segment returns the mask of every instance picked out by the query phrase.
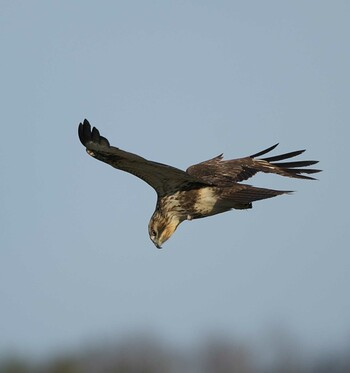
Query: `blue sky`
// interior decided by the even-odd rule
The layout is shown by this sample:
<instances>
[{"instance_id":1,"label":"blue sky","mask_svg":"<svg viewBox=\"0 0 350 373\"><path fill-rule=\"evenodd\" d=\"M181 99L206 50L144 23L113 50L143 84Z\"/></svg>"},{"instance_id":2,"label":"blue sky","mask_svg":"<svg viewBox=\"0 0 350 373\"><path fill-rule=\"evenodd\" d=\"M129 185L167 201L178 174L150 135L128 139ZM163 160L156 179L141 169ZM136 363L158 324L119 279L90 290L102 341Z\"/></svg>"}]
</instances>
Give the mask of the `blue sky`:
<instances>
[{"instance_id":1,"label":"blue sky","mask_svg":"<svg viewBox=\"0 0 350 373\"><path fill-rule=\"evenodd\" d=\"M350 52L348 45L350 4L346 1L146 1L2 1L0 5L1 81L1 131L0 164L1 168L0 255L0 354L12 351L40 355L80 345L95 338L118 336L140 330L149 330L177 343L190 343L211 332L225 333L238 338L260 338L276 327L287 330L303 345L313 350L340 348L350 340L349 201L348 195L349 81ZM157 250L148 238L147 225L155 205L156 195L150 187L133 176L120 172L87 156L77 137L77 124L86 117L115 145L150 159L182 168L222 153L228 158L249 155L280 141L280 152L307 148L304 159L318 159L324 171L316 182L280 178L273 175L259 175L249 182L258 186L296 190L296 194L256 203L251 211L235 211L206 219L183 223L162 250Z\"/></svg>"}]
</instances>

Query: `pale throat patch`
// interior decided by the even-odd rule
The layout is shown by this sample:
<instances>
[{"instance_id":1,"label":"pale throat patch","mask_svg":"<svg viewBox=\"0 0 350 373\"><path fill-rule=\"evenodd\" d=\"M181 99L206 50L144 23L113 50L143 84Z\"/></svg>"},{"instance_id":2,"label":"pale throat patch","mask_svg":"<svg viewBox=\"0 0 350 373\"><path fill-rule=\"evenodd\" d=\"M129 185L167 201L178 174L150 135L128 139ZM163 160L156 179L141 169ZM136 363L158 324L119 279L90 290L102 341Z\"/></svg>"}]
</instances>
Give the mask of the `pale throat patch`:
<instances>
[{"instance_id":1,"label":"pale throat patch","mask_svg":"<svg viewBox=\"0 0 350 373\"><path fill-rule=\"evenodd\" d=\"M198 190L197 200L194 206L194 208L200 212L205 214L210 213L212 212L217 201L213 188L209 187L205 188L203 188Z\"/></svg>"}]
</instances>

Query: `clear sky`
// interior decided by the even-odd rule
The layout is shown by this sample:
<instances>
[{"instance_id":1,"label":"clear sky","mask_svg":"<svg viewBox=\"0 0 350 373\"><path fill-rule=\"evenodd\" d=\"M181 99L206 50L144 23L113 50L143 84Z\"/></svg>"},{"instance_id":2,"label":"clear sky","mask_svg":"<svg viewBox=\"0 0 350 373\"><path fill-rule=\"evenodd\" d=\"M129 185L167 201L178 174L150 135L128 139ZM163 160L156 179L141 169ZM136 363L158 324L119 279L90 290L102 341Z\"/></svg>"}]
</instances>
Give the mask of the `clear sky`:
<instances>
[{"instance_id":1,"label":"clear sky","mask_svg":"<svg viewBox=\"0 0 350 373\"><path fill-rule=\"evenodd\" d=\"M224 332L238 338L260 338L275 327L285 329L306 347L317 350L339 348L350 341L350 272L348 172L349 131L350 1L30 1L0 0L1 81L0 212L0 352L16 351L38 355L82 344L89 340L147 329L177 343L190 343L210 332ZM228 158L249 155L280 141L279 152L308 148L302 159L318 159L323 172L315 182L287 179L271 175L258 176L249 181L253 185L296 190L295 194L256 203L251 211L235 211L205 219L183 223L162 250L157 250L149 240L147 227L157 197L148 184L89 157L78 140L77 124L86 117L115 145L150 159L182 168L222 153Z\"/></svg>"}]
</instances>

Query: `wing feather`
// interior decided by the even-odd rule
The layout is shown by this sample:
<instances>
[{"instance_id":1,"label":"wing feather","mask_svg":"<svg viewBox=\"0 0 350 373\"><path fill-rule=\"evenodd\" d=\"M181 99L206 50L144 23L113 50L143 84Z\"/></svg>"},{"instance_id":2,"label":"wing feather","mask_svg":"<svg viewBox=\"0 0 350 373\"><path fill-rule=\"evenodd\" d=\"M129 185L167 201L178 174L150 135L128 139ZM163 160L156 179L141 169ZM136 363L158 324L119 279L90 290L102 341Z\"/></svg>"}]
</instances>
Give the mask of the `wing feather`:
<instances>
[{"instance_id":1,"label":"wing feather","mask_svg":"<svg viewBox=\"0 0 350 373\"><path fill-rule=\"evenodd\" d=\"M111 165L113 167L132 174L143 180L156 190L159 196L173 193L174 191L203 186L208 184L181 170L167 165L151 161L132 153L124 151L116 147L110 146L109 142L105 137L101 136L98 130L94 126L91 131L91 124L85 118L84 122L79 124L78 133L80 141L86 148L88 154L97 159Z\"/></svg>"},{"instance_id":2,"label":"wing feather","mask_svg":"<svg viewBox=\"0 0 350 373\"><path fill-rule=\"evenodd\" d=\"M311 169L303 168L319 163L315 160L305 161L299 161L275 163L275 162L292 158L301 154L306 150L299 150L275 156L264 158L256 158L266 154L276 148L278 143L269 148L247 157L225 161L222 154L209 160L200 163L189 167L187 171L189 174L205 181L220 186L226 186L230 184L246 180L256 174L257 172L272 173L288 177L314 180L314 177L303 175L306 174L312 174L322 171L318 169Z\"/></svg>"}]
</instances>

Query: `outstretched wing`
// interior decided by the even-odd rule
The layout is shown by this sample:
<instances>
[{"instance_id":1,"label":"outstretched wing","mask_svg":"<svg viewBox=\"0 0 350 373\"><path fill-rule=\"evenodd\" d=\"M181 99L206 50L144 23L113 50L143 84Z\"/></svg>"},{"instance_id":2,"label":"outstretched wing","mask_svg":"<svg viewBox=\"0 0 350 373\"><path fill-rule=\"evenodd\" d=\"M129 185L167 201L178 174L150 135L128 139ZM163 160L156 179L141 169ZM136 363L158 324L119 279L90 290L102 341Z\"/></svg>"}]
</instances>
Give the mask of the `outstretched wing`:
<instances>
[{"instance_id":1,"label":"outstretched wing","mask_svg":"<svg viewBox=\"0 0 350 373\"><path fill-rule=\"evenodd\" d=\"M150 161L135 154L124 151L110 145L107 139L100 135L99 131L94 126L91 131L90 123L85 118L84 122L79 124L78 132L80 141L86 148L87 153L93 157L99 160L109 164L115 168L128 172L142 179L155 189L159 196L173 193L175 191L196 188L207 184L182 170L160 163Z\"/></svg>"},{"instance_id":2,"label":"outstretched wing","mask_svg":"<svg viewBox=\"0 0 350 373\"><path fill-rule=\"evenodd\" d=\"M303 168L318 163L318 161L303 161L277 162L284 160L289 159L301 154L306 150L301 150L261 159L257 158L273 150L279 144L275 144L267 149L247 157L231 160L224 161L222 154L214 158L189 167L186 172L192 176L196 177L206 182L218 185L226 185L235 182L246 180L256 174L257 172L272 173L294 178L309 179L314 180L314 178L302 174L313 174L321 171L320 170Z\"/></svg>"}]
</instances>

